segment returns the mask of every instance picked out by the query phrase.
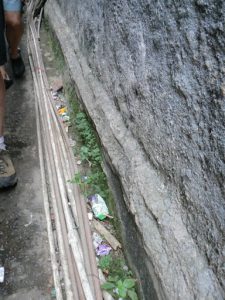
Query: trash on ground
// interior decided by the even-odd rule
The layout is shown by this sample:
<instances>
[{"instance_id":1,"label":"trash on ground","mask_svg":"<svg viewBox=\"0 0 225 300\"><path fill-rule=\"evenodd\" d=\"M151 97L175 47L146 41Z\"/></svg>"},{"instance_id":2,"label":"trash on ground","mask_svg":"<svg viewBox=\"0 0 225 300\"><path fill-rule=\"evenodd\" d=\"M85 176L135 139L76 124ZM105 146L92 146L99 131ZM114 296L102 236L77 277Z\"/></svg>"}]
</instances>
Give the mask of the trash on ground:
<instances>
[{"instance_id":1,"label":"trash on ground","mask_svg":"<svg viewBox=\"0 0 225 300\"><path fill-rule=\"evenodd\" d=\"M64 124L65 123L70 121L70 118L68 114L68 110L66 106L64 105L56 105L57 113L60 117Z\"/></svg>"},{"instance_id":2,"label":"trash on ground","mask_svg":"<svg viewBox=\"0 0 225 300\"><path fill-rule=\"evenodd\" d=\"M95 215L95 217L101 220L103 220L107 217L110 217L108 209L104 200L100 195L96 194L89 196L88 199L90 201L94 215Z\"/></svg>"},{"instance_id":3,"label":"trash on ground","mask_svg":"<svg viewBox=\"0 0 225 300\"><path fill-rule=\"evenodd\" d=\"M57 106L62 105L60 104L65 103L65 99L62 93L61 92L53 91L51 88L51 95Z\"/></svg>"},{"instance_id":4,"label":"trash on ground","mask_svg":"<svg viewBox=\"0 0 225 300\"><path fill-rule=\"evenodd\" d=\"M129 269L127 265L124 265L123 268L123 270L128 271Z\"/></svg>"},{"instance_id":5,"label":"trash on ground","mask_svg":"<svg viewBox=\"0 0 225 300\"><path fill-rule=\"evenodd\" d=\"M82 182L87 182L88 178L88 176L82 176L81 179Z\"/></svg>"},{"instance_id":6,"label":"trash on ground","mask_svg":"<svg viewBox=\"0 0 225 300\"><path fill-rule=\"evenodd\" d=\"M54 100L58 100L59 96L58 98L58 93L53 91L51 91L51 94Z\"/></svg>"},{"instance_id":7,"label":"trash on ground","mask_svg":"<svg viewBox=\"0 0 225 300\"><path fill-rule=\"evenodd\" d=\"M57 111L64 107L62 104L57 104L56 107Z\"/></svg>"},{"instance_id":8,"label":"trash on ground","mask_svg":"<svg viewBox=\"0 0 225 300\"><path fill-rule=\"evenodd\" d=\"M101 223L94 219L92 223L94 227L98 232L99 234L103 236L112 247L115 251L118 248L122 248L122 247L118 240L104 227Z\"/></svg>"},{"instance_id":9,"label":"trash on ground","mask_svg":"<svg viewBox=\"0 0 225 300\"><path fill-rule=\"evenodd\" d=\"M69 137L69 142L71 147L74 147L76 145L76 141Z\"/></svg>"},{"instance_id":10,"label":"trash on ground","mask_svg":"<svg viewBox=\"0 0 225 300\"><path fill-rule=\"evenodd\" d=\"M0 283L3 283L4 281L5 270L4 267L0 267Z\"/></svg>"},{"instance_id":11,"label":"trash on ground","mask_svg":"<svg viewBox=\"0 0 225 300\"><path fill-rule=\"evenodd\" d=\"M70 120L70 118L66 113L61 115L62 119L63 122L66 123L64 122L69 122Z\"/></svg>"},{"instance_id":12,"label":"trash on ground","mask_svg":"<svg viewBox=\"0 0 225 300\"><path fill-rule=\"evenodd\" d=\"M30 217L30 222L24 225L24 227L27 227L31 225L32 223L33 218L33 214L31 214Z\"/></svg>"},{"instance_id":13,"label":"trash on ground","mask_svg":"<svg viewBox=\"0 0 225 300\"><path fill-rule=\"evenodd\" d=\"M67 111L67 107L64 106L58 109L58 114L61 114L59 115L66 113Z\"/></svg>"},{"instance_id":14,"label":"trash on ground","mask_svg":"<svg viewBox=\"0 0 225 300\"><path fill-rule=\"evenodd\" d=\"M93 219L93 213L89 212L88 215L89 222L90 221L94 220Z\"/></svg>"},{"instance_id":15,"label":"trash on ground","mask_svg":"<svg viewBox=\"0 0 225 300\"><path fill-rule=\"evenodd\" d=\"M101 244L101 246L100 244L96 250L96 254L99 256L101 256L108 255L112 249L109 245L105 244Z\"/></svg>"},{"instance_id":16,"label":"trash on ground","mask_svg":"<svg viewBox=\"0 0 225 300\"><path fill-rule=\"evenodd\" d=\"M95 232L93 232L93 236L92 234L94 248L97 249L101 244L103 240L100 235Z\"/></svg>"},{"instance_id":17,"label":"trash on ground","mask_svg":"<svg viewBox=\"0 0 225 300\"><path fill-rule=\"evenodd\" d=\"M56 289L54 288L52 288L51 293L51 298L56 298Z\"/></svg>"}]
</instances>

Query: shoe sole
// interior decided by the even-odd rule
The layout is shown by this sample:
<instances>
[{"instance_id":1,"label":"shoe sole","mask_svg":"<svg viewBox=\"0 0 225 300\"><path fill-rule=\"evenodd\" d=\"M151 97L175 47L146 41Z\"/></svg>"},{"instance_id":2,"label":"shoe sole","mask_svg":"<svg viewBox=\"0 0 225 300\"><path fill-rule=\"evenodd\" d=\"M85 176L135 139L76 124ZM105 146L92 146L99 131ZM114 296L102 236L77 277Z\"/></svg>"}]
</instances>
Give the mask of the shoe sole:
<instances>
[{"instance_id":1,"label":"shoe sole","mask_svg":"<svg viewBox=\"0 0 225 300\"><path fill-rule=\"evenodd\" d=\"M13 187L17 184L18 180L16 174L12 174L14 175L9 176L11 177L1 178L0 185L0 189L7 189Z\"/></svg>"}]
</instances>

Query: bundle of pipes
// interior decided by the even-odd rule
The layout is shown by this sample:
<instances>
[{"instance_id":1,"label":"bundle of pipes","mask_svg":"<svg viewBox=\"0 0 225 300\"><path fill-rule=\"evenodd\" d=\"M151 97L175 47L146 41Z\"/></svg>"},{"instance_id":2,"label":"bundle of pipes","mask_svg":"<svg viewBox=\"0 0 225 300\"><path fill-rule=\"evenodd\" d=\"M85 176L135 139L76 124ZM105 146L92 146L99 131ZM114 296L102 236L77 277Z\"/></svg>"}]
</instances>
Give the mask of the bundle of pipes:
<instances>
[{"instance_id":1,"label":"bundle of pipes","mask_svg":"<svg viewBox=\"0 0 225 300\"><path fill-rule=\"evenodd\" d=\"M55 289L57 299L88 299L86 300L102 299L102 295L100 287L98 271L94 252L92 242L91 232L88 219L85 200L81 196L77 186L68 181L78 172L75 162L72 150L69 144L68 138L62 124L58 118L56 109L54 105L43 63L39 42L39 31L41 16L41 12L38 16L36 8L40 9L43 0L33 0L28 3L27 10L27 19L28 29L27 38L29 57L33 76L36 99L36 107L37 125L39 145L39 152L42 177L43 194L47 223ZM53 210L56 230L56 239L54 235L50 213L50 208ZM59 248L59 262L56 253L56 248ZM62 268L63 280L59 270L59 264Z\"/></svg>"}]
</instances>

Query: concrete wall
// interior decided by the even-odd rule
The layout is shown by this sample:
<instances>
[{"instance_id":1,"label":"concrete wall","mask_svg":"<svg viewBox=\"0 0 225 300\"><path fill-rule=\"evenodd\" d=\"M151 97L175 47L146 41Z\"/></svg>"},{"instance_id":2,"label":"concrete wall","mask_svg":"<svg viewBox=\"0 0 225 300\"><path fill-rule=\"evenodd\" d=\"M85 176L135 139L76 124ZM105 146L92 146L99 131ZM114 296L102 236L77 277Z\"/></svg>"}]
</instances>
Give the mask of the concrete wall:
<instances>
[{"instance_id":1,"label":"concrete wall","mask_svg":"<svg viewBox=\"0 0 225 300\"><path fill-rule=\"evenodd\" d=\"M224 299L225 281L225 190L224 186L225 172L225 50L225 2L221 0L164 1L142 0L48 0L46 8L46 12L61 44L77 86L77 91L95 124L105 151L108 171L114 191L119 193L111 174L119 179L119 184L124 198L118 204L124 202L138 234L140 248L144 252L143 257L145 268L139 268L136 258L128 255L135 265L143 284L142 291L146 298L173 299ZM126 227L123 228L125 243L132 252L132 243L126 235Z\"/></svg>"}]
</instances>

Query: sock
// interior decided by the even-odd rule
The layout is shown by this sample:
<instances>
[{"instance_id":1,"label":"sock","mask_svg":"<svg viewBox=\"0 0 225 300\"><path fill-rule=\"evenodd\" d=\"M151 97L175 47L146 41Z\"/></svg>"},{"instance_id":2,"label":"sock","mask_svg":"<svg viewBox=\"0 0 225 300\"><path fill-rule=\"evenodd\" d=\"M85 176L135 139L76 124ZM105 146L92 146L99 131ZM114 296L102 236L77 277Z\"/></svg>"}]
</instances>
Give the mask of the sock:
<instances>
[{"instance_id":1,"label":"sock","mask_svg":"<svg viewBox=\"0 0 225 300\"><path fill-rule=\"evenodd\" d=\"M4 140L4 136L0 136L0 150L6 150L6 146Z\"/></svg>"}]
</instances>

